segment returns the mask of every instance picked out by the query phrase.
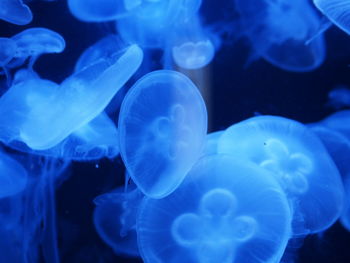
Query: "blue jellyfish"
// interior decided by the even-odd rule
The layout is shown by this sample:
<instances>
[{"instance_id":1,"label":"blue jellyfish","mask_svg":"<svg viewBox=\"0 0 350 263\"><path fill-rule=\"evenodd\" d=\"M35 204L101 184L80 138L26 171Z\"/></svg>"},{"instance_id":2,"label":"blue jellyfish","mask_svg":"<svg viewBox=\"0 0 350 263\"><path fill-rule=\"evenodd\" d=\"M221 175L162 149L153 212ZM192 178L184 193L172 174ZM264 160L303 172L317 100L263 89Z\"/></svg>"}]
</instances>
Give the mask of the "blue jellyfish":
<instances>
[{"instance_id":1,"label":"blue jellyfish","mask_svg":"<svg viewBox=\"0 0 350 263\"><path fill-rule=\"evenodd\" d=\"M338 85L328 93L328 106L330 106L335 109L345 108L346 107L350 107L350 90L348 86L344 85Z\"/></svg>"},{"instance_id":2,"label":"blue jellyfish","mask_svg":"<svg viewBox=\"0 0 350 263\"><path fill-rule=\"evenodd\" d=\"M350 34L350 17L349 19L350 11L350 2L347 0L313 0L314 5L318 8L318 10L324 14L329 20L339 28L348 34Z\"/></svg>"},{"instance_id":3,"label":"blue jellyfish","mask_svg":"<svg viewBox=\"0 0 350 263\"><path fill-rule=\"evenodd\" d=\"M28 176L26 170L22 166L22 165L10 157L6 154L0 151L0 186L1 184L0 191L0 199L3 198L18 194L23 191L26 186Z\"/></svg>"},{"instance_id":4,"label":"blue jellyfish","mask_svg":"<svg viewBox=\"0 0 350 263\"><path fill-rule=\"evenodd\" d=\"M113 57L108 60L102 59L67 78L60 86L50 81L34 78L13 85L0 99L1 111L1 125L5 126L5 131L2 135L5 141L17 140L23 142L29 147L34 150L46 150L55 146L66 138L72 133L91 121L101 113L113 97L118 91L140 66L142 59L142 51L135 45L128 48L119 56Z\"/></svg>"},{"instance_id":5,"label":"blue jellyfish","mask_svg":"<svg viewBox=\"0 0 350 263\"><path fill-rule=\"evenodd\" d=\"M217 154L218 152L218 143L221 136L224 132L225 131L217 131L215 132L209 133L206 137L206 147L204 153L204 155L208 155Z\"/></svg>"},{"instance_id":6,"label":"blue jellyfish","mask_svg":"<svg viewBox=\"0 0 350 263\"><path fill-rule=\"evenodd\" d=\"M24 4L22 0L1 0L0 7L0 19L18 25L25 25L31 22L33 17L32 13L28 6Z\"/></svg>"},{"instance_id":7,"label":"blue jellyfish","mask_svg":"<svg viewBox=\"0 0 350 263\"><path fill-rule=\"evenodd\" d=\"M285 118L273 116L257 116L233 125L226 130L219 140L218 152L232 155L244 160L249 160L266 169L278 180L290 199L294 215L293 230L295 234L303 234L319 232L328 228L336 221L342 211L344 191L339 173L333 161L317 136L300 123Z\"/></svg>"},{"instance_id":8,"label":"blue jellyfish","mask_svg":"<svg viewBox=\"0 0 350 263\"><path fill-rule=\"evenodd\" d=\"M39 28L30 28L23 31L17 34L12 37L16 44L16 51L14 57L16 61L13 62L14 66L17 66L21 64L29 57L30 57L29 67L32 67L40 55L47 53L61 53L65 48L65 41L63 37L59 34L51 30L46 28Z\"/></svg>"},{"instance_id":9,"label":"blue jellyfish","mask_svg":"<svg viewBox=\"0 0 350 263\"><path fill-rule=\"evenodd\" d=\"M248 0L235 0L238 11L241 17L241 22L244 31L243 35L249 39L254 49L251 60L261 57L275 66L288 71L301 72L311 71L319 67L323 62L325 58L325 42L322 34L317 35L308 45L304 44L319 30L320 24L320 19L316 12L308 2L304 0L297 0L293 1L285 0L270 1L266 0L262 1Z\"/></svg>"},{"instance_id":10,"label":"blue jellyfish","mask_svg":"<svg viewBox=\"0 0 350 263\"><path fill-rule=\"evenodd\" d=\"M172 37L173 41L172 42L172 55L175 62L179 67L186 69L198 69L203 67L209 64L213 60L215 53L215 47L210 34L207 30L204 29L199 20L199 16L193 16L193 18L186 20L178 25L177 25Z\"/></svg>"},{"instance_id":11,"label":"blue jellyfish","mask_svg":"<svg viewBox=\"0 0 350 263\"><path fill-rule=\"evenodd\" d=\"M129 192L125 192L124 187L121 187L109 193L103 194L95 198L96 207L94 211L94 225L99 235L105 243L112 247L115 253L129 256L138 257L139 255L137 244L136 219L139 206L143 196L139 190L135 189Z\"/></svg>"},{"instance_id":12,"label":"blue jellyfish","mask_svg":"<svg viewBox=\"0 0 350 263\"><path fill-rule=\"evenodd\" d=\"M127 11L126 7L123 2L131 2L126 0L125 1L107 0L68 0L68 7L72 15L73 15L78 19L85 22L102 22L115 20L126 15L127 15Z\"/></svg>"},{"instance_id":13,"label":"blue jellyfish","mask_svg":"<svg viewBox=\"0 0 350 263\"><path fill-rule=\"evenodd\" d=\"M267 172L253 163L241 161L226 155L212 155L201 159L194 166L178 189L168 196L162 199L145 198L141 206L137 221L137 229L139 249L142 257L146 263L157 262L207 262L230 263L240 262L251 263L274 263L279 261L291 236L291 213L286 196L276 180Z\"/></svg>"},{"instance_id":14,"label":"blue jellyfish","mask_svg":"<svg viewBox=\"0 0 350 263\"><path fill-rule=\"evenodd\" d=\"M195 85L184 75L174 71L160 70L151 72L139 80L128 92L122 104L119 119L119 136L121 156L130 175L134 182L145 195L156 198L160 198L169 194L177 188L191 167L203 152L207 127L207 113L203 99Z\"/></svg>"}]
</instances>

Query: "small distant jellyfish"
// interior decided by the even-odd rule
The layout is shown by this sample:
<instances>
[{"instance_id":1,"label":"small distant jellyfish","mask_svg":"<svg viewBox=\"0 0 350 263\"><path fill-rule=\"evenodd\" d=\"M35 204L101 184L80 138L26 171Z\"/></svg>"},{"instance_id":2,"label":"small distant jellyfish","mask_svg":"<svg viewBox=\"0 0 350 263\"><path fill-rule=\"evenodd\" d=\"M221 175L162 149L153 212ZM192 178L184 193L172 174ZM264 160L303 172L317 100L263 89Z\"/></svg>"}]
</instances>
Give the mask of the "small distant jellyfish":
<instances>
[{"instance_id":1,"label":"small distant jellyfish","mask_svg":"<svg viewBox=\"0 0 350 263\"><path fill-rule=\"evenodd\" d=\"M191 170L179 188L163 199L157 199L145 198L141 206L137 221L138 244L142 258L146 263L157 262L182 262L185 258L188 263L206 262L229 263L243 262L248 263L270 263L279 262L282 256L291 235L291 214L286 196L278 183L265 170L250 162L243 162L226 155L212 155L201 159Z\"/></svg>"},{"instance_id":2,"label":"small distant jellyfish","mask_svg":"<svg viewBox=\"0 0 350 263\"><path fill-rule=\"evenodd\" d=\"M28 176L26 171L21 164L16 161L3 152L0 152L0 198L10 197L19 193L26 187L27 181Z\"/></svg>"},{"instance_id":3,"label":"small distant jellyfish","mask_svg":"<svg viewBox=\"0 0 350 263\"><path fill-rule=\"evenodd\" d=\"M24 25L29 24L32 20L33 16L31 11L28 6L24 4L22 0L1 0L0 5L0 19L17 25Z\"/></svg>"},{"instance_id":4,"label":"small distant jellyfish","mask_svg":"<svg viewBox=\"0 0 350 263\"><path fill-rule=\"evenodd\" d=\"M114 0L68 0L68 7L72 15L73 15L78 19L85 22L103 22L115 20L126 15L128 10L125 7L122 0L118 1Z\"/></svg>"},{"instance_id":5,"label":"small distant jellyfish","mask_svg":"<svg viewBox=\"0 0 350 263\"><path fill-rule=\"evenodd\" d=\"M199 21L199 18L195 17L194 18L182 23L176 27L175 31L172 37L173 40L172 55L175 62L179 67L186 69L198 69L203 67L209 64L213 60L215 53L215 48L210 36L209 32L205 32L205 30Z\"/></svg>"},{"instance_id":6,"label":"small distant jellyfish","mask_svg":"<svg viewBox=\"0 0 350 263\"><path fill-rule=\"evenodd\" d=\"M314 5L318 8L318 10L324 14L327 18L339 28L348 34L350 34L350 17L349 19L350 11L350 2L347 0L313 0Z\"/></svg>"},{"instance_id":7,"label":"small distant jellyfish","mask_svg":"<svg viewBox=\"0 0 350 263\"><path fill-rule=\"evenodd\" d=\"M287 1L289 0L269 1L241 0L235 0L243 28L242 35L247 37L251 43L254 51L251 57L255 59L261 57L275 66L288 71L299 72L304 72L311 71L319 67L323 62L325 58L325 43L323 34L316 35L318 37L313 37L318 32L320 25L320 19L316 12L308 2L303 0ZM306 45L305 43L312 37L314 38Z\"/></svg>"},{"instance_id":8,"label":"small distant jellyfish","mask_svg":"<svg viewBox=\"0 0 350 263\"><path fill-rule=\"evenodd\" d=\"M338 218L342 210L344 191L340 175L336 166L319 139L311 130L296 121L274 116L257 116L233 125L226 130L220 138L218 146L218 153L229 154L243 160L249 160L270 172L271 176L277 179L291 201L291 205L294 212L293 234L303 234L320 232L331 226Z\"/></svg>"},{"instance_id":9,"label":"small distant jellyfish","mask_svg":"<svg viewBox=\"0 0 350 263\"><path fill-rule=\"evenodd\" d=\"M116 254L128 255L129 256L138 257L139 253L137 243L136 220L138 209L143 196L139 190L135 189L129 192L125 192L123 186L109 193L96 197L94 201L96 205L94 212L94 224L97 231L102 240L112 248Z\"/></svg>"},{"instance_id":10,"label":"small distant jellyfish","mask_svg":"<svg viewBox=\"0 0 350 263\"><path fill-rule=\"evenodd\" d=\"M15 35L11 38L16 44L16 50L14 58L18 60L16 63L17 64L24 61L30 56L29 68L30 66L31 68L40 55L47 53L61 53L65 48L65 41L63 37L59 34L49 29L43 28L29 28Z\"/></svg>"},{"instance_id":11,"label":"small distant jellyfish","mask_svg":"<svg viewBox=\"0 0 350 263\"><path fill-rule=\"evenodd\" d=\"M160 70L151 72L136 82L128 92L122 104L119 117L119 136L121 156L128 172L135 183L144 194L156 198L161 198L169 194L178 187L191 167L201 155L204 148L207 125L207 114L204 101L196 86L184 75L174 71Z\"/></svg>"},{"instance_id":12,"label":"small distant jellyfish","mask_svg":"<svg viewBox=\"0 0 350 263\"><path fill-rule=\"evenodd\" d=\"M348 86L344 85L338 85L328 93L328 106L330 106L333 108L338 109L348 107L350 107L350 90Z\"/></svg>"}]
</instances>

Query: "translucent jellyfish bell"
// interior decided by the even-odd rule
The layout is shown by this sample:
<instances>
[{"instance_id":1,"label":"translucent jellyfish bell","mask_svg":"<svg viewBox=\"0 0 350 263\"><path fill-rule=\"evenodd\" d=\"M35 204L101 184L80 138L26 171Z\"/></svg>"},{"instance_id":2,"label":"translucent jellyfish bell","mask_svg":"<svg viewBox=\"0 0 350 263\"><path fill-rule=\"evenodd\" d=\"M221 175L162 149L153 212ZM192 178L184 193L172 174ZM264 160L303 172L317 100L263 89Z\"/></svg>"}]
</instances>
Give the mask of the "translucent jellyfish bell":
<instances>
[{"instance_id":1,"label":"translucent jellyfish bell","mask_svg":"<svg viewBox=\"0 0 350 263\"><path fill-rule=\"evenodd\" d=\"M317 14L308 1L300 0L291 1L287 0L267 1L243 0L235 0L239 12L241 16L241 20L244 30L243 34L250 40L254 50L253 59L261 57L276 66L285 70L299 72L304 72L313 70L319 67L323 62L325 58L325 42L322 34L319 35L306 45L306 42L319 31L320 23L320 19Z\"/></svg>"},{"instance_id":2,"label":"translucent jellyfish bell","mask_svg":"<svg viewBox=\"0 0 350 263\"><path fill-rule=\"evenodd\" d=\"M130 175L134 182L145 195L157 198L164 197L176 189L192 166L202 153L204 146L207 127L207 113L203 99L195 85L184 75L174 71L161 70L149 73L142 78L130 89L122 103L119 120L119 135L121 156Z\"/></svg>"},{"instance_id":3,"label":"translucent jellyfish bell","mask_svg":"<svg viewBox=\"0 0 350 263\"><path fill-rule=\"evenodd\" d=\"M96 197L94 201L96 205L94 213L94 225L99 235L105 243L112 247L116 254L122 254L130 256L138 257L139 253L137 245L136 220L136 216L138 211L139 205L143 197L140 191L136 189L130 192L125 192L124 187L121 187L110 193L104 194Z\"/></svg>"},{"instance_id":4,"label":"translucent jellyfish bell","mask_svg":"<svg viewBox=\"0 0 350 263\"><path fill-rule=\"evenodd\" d=\"M198 69L203 67L207 65L211 62L214 57L215 53L215 48L209 33L203 27L200 22L198 17L194 15L194 17L183 22L176 26L172 37L173 41L172 42L172 55L175 62L178 66L187 69Z\"/></svg>"},{"instance_id":5,"label":"translucent jellyfish bell","mask_svg":"<svg viewBox=\"0 0 350 263\"><path fill-rule=\"evenodd\" d=\"M28 6L24 4L22 0L1 0L0 5L0 19L18 25L25 25L31 22L33 17L32 13Z\"/></svg>"},{"instance_id":6,"label":"translucent jellyfish bell","mask_svg":"<svg viewBox=\"0 0 350 263\"><path fill-rule=\"evenodd\" d=\"M0 152L0 198L3 198L15 195L24 190L26 186L28 176L26 170L16 161L1 151Z\"/></svg>"},{"instance_id":7,"label":"translucent jellyfish bell","mask_svg":"<svg viewBox=\"0 0 350 263\"><path fill-rule=\"evenodd\" d=\"M143 54L141 49L134 44L108 60L104 59L99 61L66 79L60 86L60 88L55 90L55 94L49 97L43 96L27 105L29 108L28 116L21 128L20 134L21 140L27 144L30 148L37 150L43 150L48 149L58 144L73 132L89 122L101 113L118 91L135 72L141 64L143 58Z\"/></svg>"},{"instance_id":8,"label":"translucent jellyfish bell","mask_svg":"<svg viewBox=\"0 0 350 263\"><path fill-rule=\"evenodd\" d=\"M333 161L317 136L300 123L285 118L272 116L258 116L233 125L226 130L219 140L218 152L232 155L244 160L249 160L266 169L278 180L290 199L294 213L294 234L314 233L325 230L335 222L341 213L344 193L340 175Z\"/></svg>"},{"instance_id":9,"label":"translucent jellyfish bell","mask_svg":"<svg viewBox=\"0 0 350 263\"><path fill-rule=\"evenodd\" d=\"M137 224L138 242L141 255L145 263L158 262L185 262L189 263L204 262L231 263L241 262L248 263L270 263L279 262L291 235L291 214L286 196L277 182L263 169L250 162L242 162L227 155L212 155L201 159L191 170L179 188L163 199L144 198L138 217Z\"/></svg>"},{"instance_id":10,"label":"translucent jellyfish bell","mask_svg":"<svg viewBox=\"0 0 350 263\"><path fill-rule=\"evenodd\" d=\"M13 56L19 60L24 61L26 58L31 57L30 65L33 65L38 57L43 54L48 53L61 53L65 48L65 41L63 37L59 34L49 29L43 28L29 28L12 37L12 40L14 40L17 46L15 56Z\"/></svg>"},{"instance_id":11,"label":"translucent jellyfish bell","mask_svg":"<svg viewBox=\"0 0 350 263\"><path fill-rule=\"evenodd\" d=\"M347 0L313 0L313 2L318 9L333 23L342 30L346 32L348 34L350 34L350 17L349 19L350 11L350 2Z\"/></svg>"}]
</instances>

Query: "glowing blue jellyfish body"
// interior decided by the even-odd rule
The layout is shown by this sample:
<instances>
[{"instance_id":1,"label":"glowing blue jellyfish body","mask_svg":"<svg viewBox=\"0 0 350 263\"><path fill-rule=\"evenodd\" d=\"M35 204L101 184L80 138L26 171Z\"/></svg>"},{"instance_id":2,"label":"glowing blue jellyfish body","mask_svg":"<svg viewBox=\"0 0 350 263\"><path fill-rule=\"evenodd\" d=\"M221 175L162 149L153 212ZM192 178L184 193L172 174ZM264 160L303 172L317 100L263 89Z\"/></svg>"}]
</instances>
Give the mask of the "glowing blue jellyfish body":
<instances>
[{"instance_id":1,"label":"glowing blue jellyfish body","mask_svg":"<svg viewBox=\"0 0 350 263\"><path fill-rule=\"evenodd\" d=\"M127 16L118 20L116 24L118 32L123 40L128 43L136 43L144 48L164 48L167 44L176 24L185 19L190 17L197 11L201 4L201 0L162 0L156 1L142 0L130 10L130 14Z\"/></svg>"},{"instance_id":2,"label":"glowing blue jellyfish body","mask_svg":"<svg viewBox=\"0 0 350 263\"><path fill-rule=\"evenodd\" d=\"M8 197L16 194L20 192L25 188L27 181L27 173L25 169L19 163L8 156L4 153L0 151L0 198Z\"/></svg>"},{"instance_id":3,"label":"glowing blue jellyfish body","mask_svg":"<svg viewBox=\"0 0 350 263\"><path fill-rule=\"evenodd\" d=\"M140 65L142 60L142 51L136 46L131 46L119 57L114 57L109 60L101 60L66 79L60 86L52 82L39 79L32 79L15 85L0 99L1 111L9 115L2 115L2 124L9 133L4 135L9 140L15 138L23 142L29 147L34 150L46 150L55 146L66 138L71 134L91 121L101 113L113 97L129 78L133 75Z\"/></svg>"},{"instance_id":4,"label":"glowing blue jellyfish body","mask_svg":"<svg viewBox=\"0 0 350 263\"><path fill-rule=\"evenodd\" d=\"M14 57L16 50L16 42L9 38L0 38L0 67L5 67L8 62Z\"/></svg>"},{"instance_id":5,"label":"glowing blue jellyfish body","mask_svg":"<svg viewBox=\"0 0 350 263\"><path fill-rule=\"evenodd\" d=\"M233 263L237 262L254 263L262 262L266 263L279 262L291 234L291 215L286 197L279 185L268 173L253 163L240 161L225 155L212 155L202 159L194 166L178 189L168 196L162 199L156 199L146 198L141 206L137 222L138 244L143 259L146 263L155 262L185 262L189 263L204 262Z\"/></svg>"},{"instance_id":6,"label":"glowing blue jellyfish body","mask_svg":"<svg viewBox=\"0 0 350 263\"><path fill-rule=\"evenodd\" d=\"M33 65L39 56L46 53L61 53L65 48L65 41L63 37L59 34L51 30L44 28L29 28L15 35L11 38L16 44L16 51L14 57L18 60L15 64L19 64L25 60L29 57L31 57L30 65Z\"/></svg>"},{"instance_id":7,"label":"glowing blue jellyfish body","mask_svg":"<svg viewBox=\"0 0 350 263\"><path fill-rule=\"evenodd\" d=\"M346 32L348 34L350 34L350 17L349 19L350 11L350 2L346 0L313 0L313 2L318 9L333 23L342 30Z\"/></svg>"},{"instance_id":8,"label":"glowing blue jellyfish body","mask_svg":"<svg viewBox=\"0 0 350 263\"><path fill-rule=\"evenodd\" d=\"M255 52L254 56L263 58L272 64L285 70L298 72L302 72L314 70L322 64L325 58L325 42L322 34L316 37L309 44L305 44L310 38L316 34L319 29L320 23L320 19L315 11L307 1L301 0L290 1L284 0L271 1L267 0L260 1L250 0L236 0L237 7L240 14L243 27L245 32L243 33L250 41Z\"/></svg>"},{"instance_id":9,"label":"glowing blue jellyfish body","mask_svg":"<svg viewBox=\"0 0 350 263\"><path fill-rule=\"evenodd\" d=\"M203 67L209 64L213 60L215 53L215 48L209 33L204 29L196 15L192 19L188 19L178 25L177 25L172 37L173 40L172 55L175 62L179 67L186 69L198 69Z\"/></svg>"},{"instance_id":10,"label":"glowing blue jellyfish body","mask_svg":"<svg viewBox=\"0 0 350 263\"><path fill-rule=\"evenodd\" d=\"M83 69L88 66L89 66L99 60L103 59L107 59L113 56L119 49L118 47L120 46L120 41L116 35L108 35L97 42L85 50L81 55L76 63L75 68L75 72L81 71Z\"/></svg>"},{"instance_id":11,"label":"glowing blue jellyfish body","mask_svg":"<svg viewBox=\"0 0 350 263\"><path fill-rule=\"evenodd\" d=\"M132 179L145 195L158 198L168 195L178 187L188 171L203 151L207 127L207 114L204 102L197 88L186 76L174 71L161 70L149 73L139 80L128 92L121 106L119 121L120 152L126 167Z\"/></svg>"},{"instance_id":12,"label":"glowing blue jellyfish body","mask_svg":"<svg viewBox=\"0 0 350 263\"><path fill-rule=\"evenodd\" d=\"M0 19L18 25L23 25L27 24L31 22L33 17L32 13L28 6L24 4L22 0L1 0L0 5Z\"/></svg>"},{"instance_id":13,"label":"glowing blue jellyfish body","mask_svg":"<svg viewBox=\"0 0 350 263\"><path fill-rule=\"evenodd\" d=\"M115 20L126 15L128 10L126 10L122 0L121 1L109 0L68 0L68 7L72 15L73 15L78 19L85 22L102 22Z\"/></svg>"},{"instance_id":14,"label":"glowing blue jellyfish body","mask_svg":"<svg viewBox=\"0 0 350 263\"><path fill-rule=\"evenodd\" d=\"M138 257L139 255L137 244L136 220L139 204L143 197L143 195L136 189L128 193L124 192L124 188L120 188L110 193L104 194L96 197L94 201L96 205L94 212L94 225L99 235L105 243L112 247L115 253Z\"/></svg>"},{"instance_id":15,"label":"glowing blue jellyfish body","mask_svg":"<svg viewBox=\"0 0 350 263\"><path fill-rule=\"evenodd\" d=\"M220 138L218 152L232 155L244 160L249 160L271 172L271 176L275 177L280 183L291 201L292 208L294 212L294 234L300 234L317 232L328 229L337 219L342 211L344 191L339 173L334 163L319 139L313 133L300 123L285 118L272 116L258 116L229 127Z\"/></svg>"}]
</instances>

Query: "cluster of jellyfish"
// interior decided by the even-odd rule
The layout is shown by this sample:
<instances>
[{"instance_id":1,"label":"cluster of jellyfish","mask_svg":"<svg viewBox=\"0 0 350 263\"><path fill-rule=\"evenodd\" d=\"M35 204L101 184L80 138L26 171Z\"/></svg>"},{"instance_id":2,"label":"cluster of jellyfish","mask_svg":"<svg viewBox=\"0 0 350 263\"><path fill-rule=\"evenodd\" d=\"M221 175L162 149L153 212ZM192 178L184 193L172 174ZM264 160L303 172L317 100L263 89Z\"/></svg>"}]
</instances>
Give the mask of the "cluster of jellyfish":
<instances>
[{"instance_id":1,"label":"cluster of jellyfish","mask_svg":"<svg viewBox=\"0 0 350 263\"><path fill-rule=\"evenodd\" d=\"M75 19L88 23L110 23L116 32L105 36L85 50L76 62L73 72L60 83L41 77L34 64L44 55L63 52L67 45L60 33L44 27L27 27L14 35L0 38L1 95L0 100L0 222L0 262L9 263L60 262L56 228L55 191L66 179L61 176L72 162L91 162L104 158L120 158L125 167L124 186L102 193L93 200L95 208L92 220L99 237L118 255L140 258L147 263L265 263L294 262L288 251L295 249L295 243L312 234L323 233L338 220L350 231L350 135L350 110L338 111L320 122L305 124L284 117L267 115L255 116L219 131L208 133L208 114L202 91L186 73L204 68L210 64L218 50L227 44L222 37L247 39L252 49L248 64L261 58L282 70L299 73L315 70L324 62L326 46L324 33L333 25L350 34L350 2L346 0L232 0L238 20L232 22L230 30L221 23L206 24L200 12L202 0L67 0L67 9ZM29 25L34 17L28 0L0 0L0 19L19 27ZM350 106L350 90L339 86L329 94L331 105L341 108ZM119 104L113 99L130 80L132 85ZM118 108L118 120L110 117L108 107Z\"/></svg>"}]
</instances>

